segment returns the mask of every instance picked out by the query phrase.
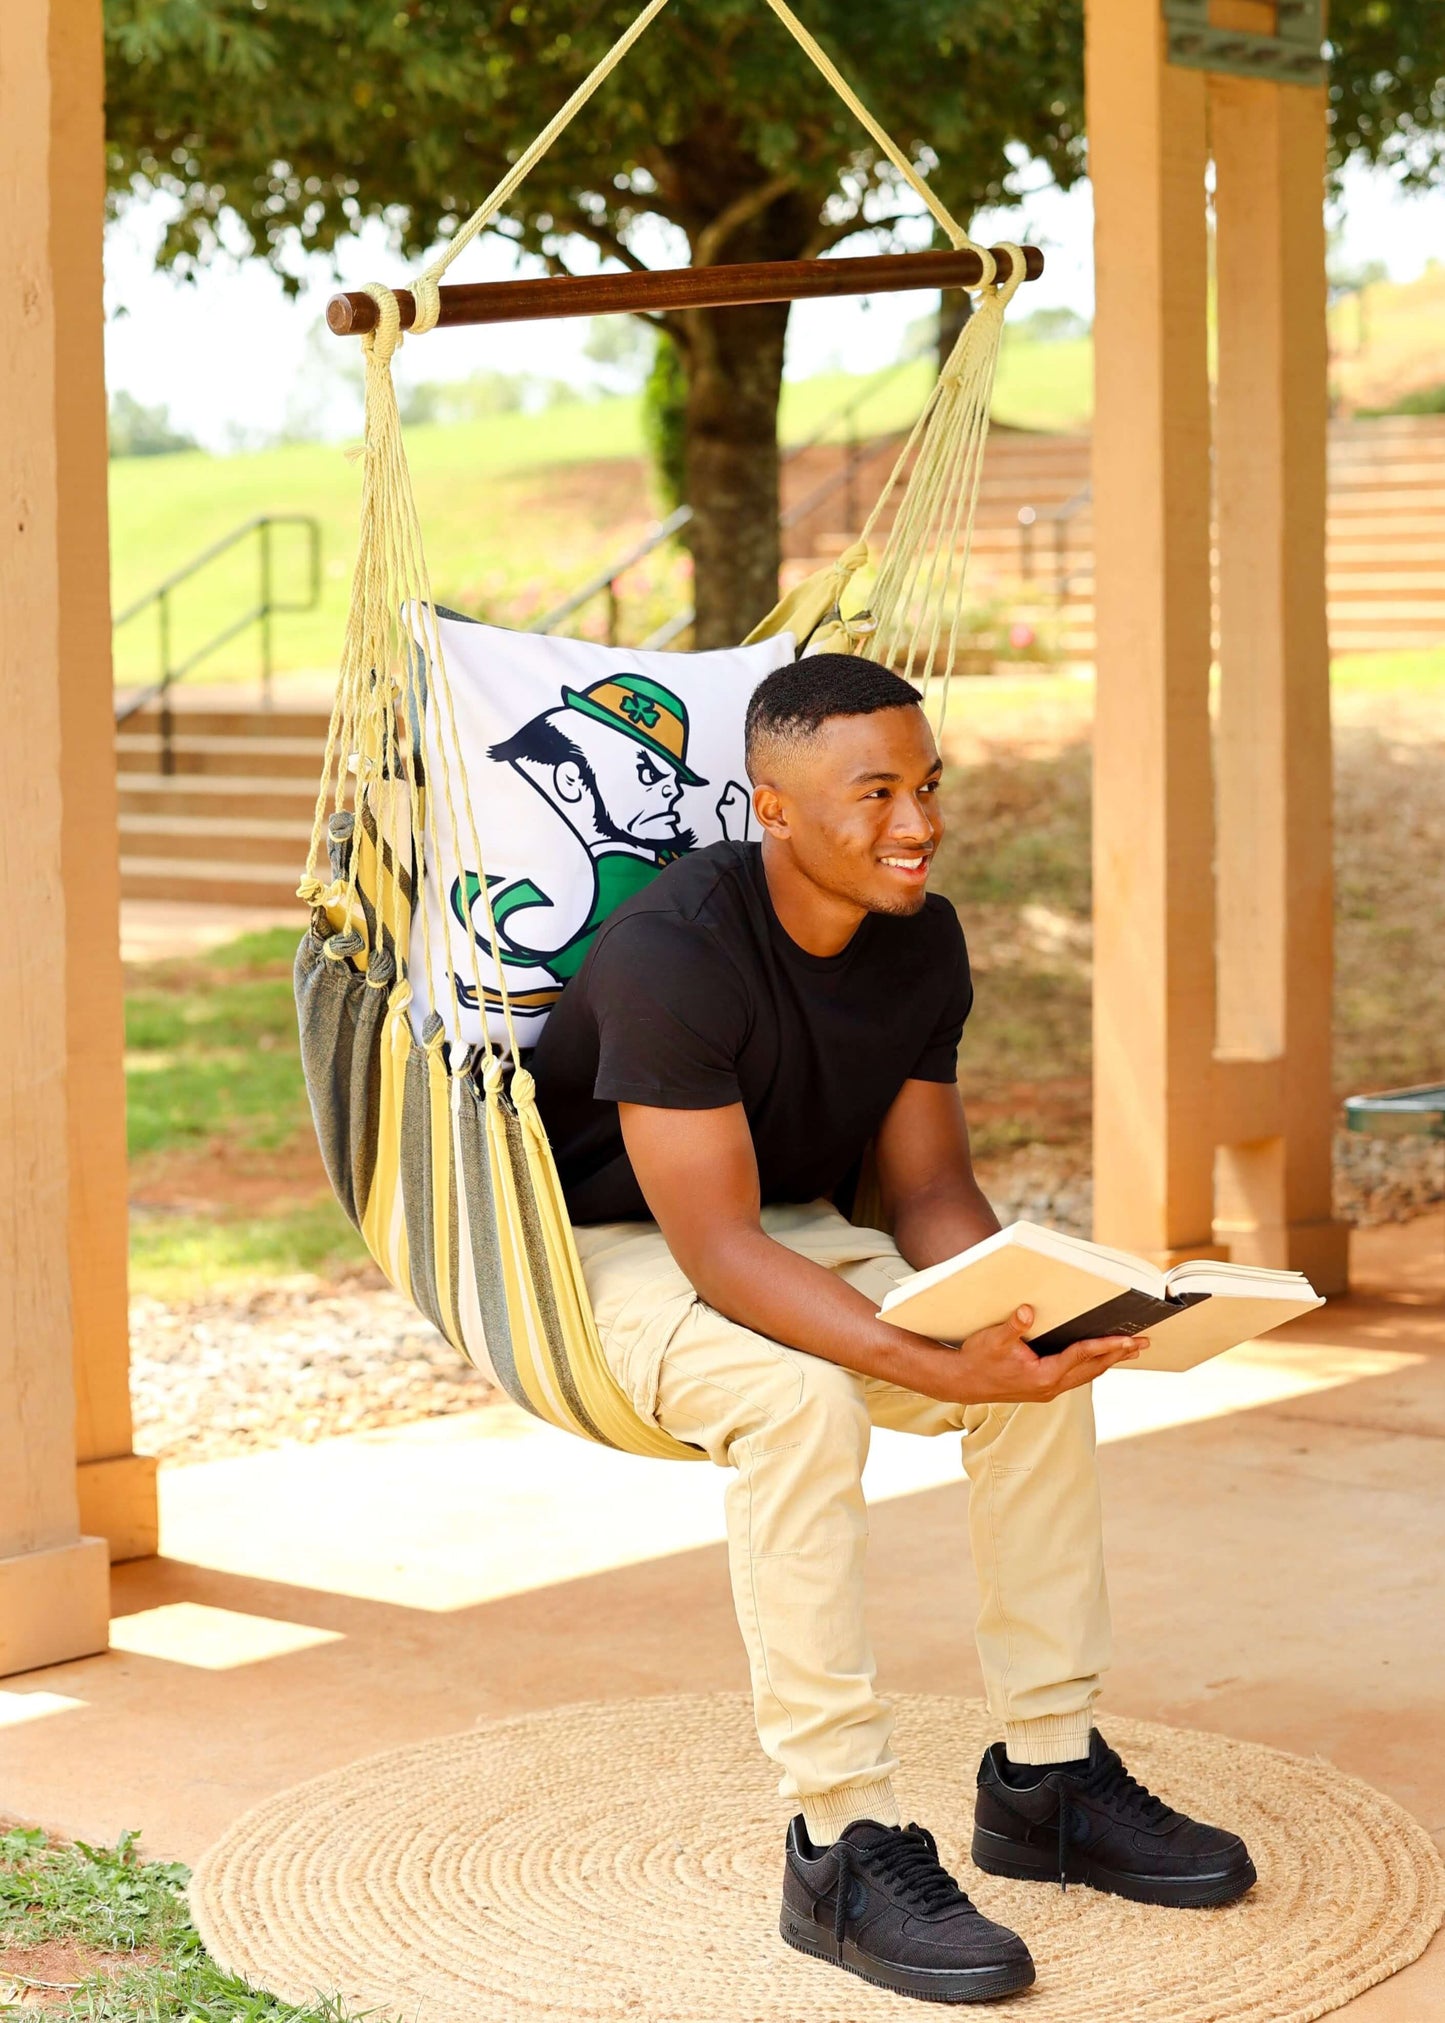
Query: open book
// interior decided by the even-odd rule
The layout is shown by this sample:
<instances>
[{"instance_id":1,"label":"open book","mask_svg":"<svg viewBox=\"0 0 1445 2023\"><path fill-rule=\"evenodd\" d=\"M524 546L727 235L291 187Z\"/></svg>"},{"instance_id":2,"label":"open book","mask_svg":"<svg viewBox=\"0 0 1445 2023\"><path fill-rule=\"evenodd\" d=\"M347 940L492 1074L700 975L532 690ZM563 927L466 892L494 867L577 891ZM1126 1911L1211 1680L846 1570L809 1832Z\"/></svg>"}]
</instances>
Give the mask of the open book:
<instances>
[{"instance_id":1,"label":"open book","mask_svg":"<svg viewBox=\"0 0 1445 2023\"><path fill-rule=\"evenodd\" d=\"M1126 1367L1182 1371L1324 1303L1301 1273L1214 1261L1183 1262L1164 1273L1137 1256L1020 1220L952 1258L909 1276L885 1297L879 1316L918 1333L951 1343L1004 1319L1024 1303L1036 1311L1029 1344L1040 1354L1056 1353L1075 1341L1121 1334L1148 1334L1150 1347Z\"/></svg>"}]
</instances>

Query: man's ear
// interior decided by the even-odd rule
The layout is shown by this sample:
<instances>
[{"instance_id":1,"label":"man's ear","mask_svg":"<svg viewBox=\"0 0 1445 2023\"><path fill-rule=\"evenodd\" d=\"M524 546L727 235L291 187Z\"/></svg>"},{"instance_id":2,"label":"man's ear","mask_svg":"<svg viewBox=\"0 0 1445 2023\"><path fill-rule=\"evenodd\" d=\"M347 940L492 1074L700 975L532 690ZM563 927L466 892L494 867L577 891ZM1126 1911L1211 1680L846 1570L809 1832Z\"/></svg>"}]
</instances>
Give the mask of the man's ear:
<instances>
[{"instance_id":1,"label":"man's ear","mask_svg":"<svg viewBox=\"0 0 1445 2023\"><path fill-rule=\"evenodd\" d=\"M753 788L752 806L759 825L766 833L785 839L791 834L787 809L783 798L774 786L764 783Z\"/></svg>"},{"instance_id":2,"label":"man's ear","mask_svg":"<svg viewBox=\"0 0 1445 2023\"><path fill-rule=\"evenodd\" d=\"M575 805L583 799L587 787L580 769L574 760L568 759L555 767L553 774L554 787L558 800L568 805Z\"/></svg>"}]
</instances>

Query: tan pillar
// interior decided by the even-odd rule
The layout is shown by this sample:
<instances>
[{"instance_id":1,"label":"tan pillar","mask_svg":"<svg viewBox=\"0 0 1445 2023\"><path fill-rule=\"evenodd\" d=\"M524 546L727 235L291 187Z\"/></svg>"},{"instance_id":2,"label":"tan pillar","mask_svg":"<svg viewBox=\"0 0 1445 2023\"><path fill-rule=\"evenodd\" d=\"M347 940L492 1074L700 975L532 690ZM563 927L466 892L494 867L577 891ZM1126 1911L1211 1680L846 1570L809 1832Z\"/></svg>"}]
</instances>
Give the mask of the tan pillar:
<instances>
[{"instance_id":1,"label":"tan pillar","mask_svg":"<svg viewBox=\"0 0 1445 2023\"><path fill-rule=\"evenodd\" d=\"M1237 1261L1303 1268L1322 1292L1345 1289L1348 1229L1331 1215L1332 784L1325 584L1327 377L1323 195L1326 124L1324 89L1220 75L1209 79L1210 127L1217 179L1218 372L1216 439L1220 567L1218 1066L1218 1235ZM1230 26L1271 30L1272 8L1255 6L1256 24L1236 0Z\"/></svg>"},{"instance_id":2,"label":"tan pillar","mask_svg":"<svg viewBox=\"0 0 1445 2023\"><path fill-rule=\"evenodd\" d=\"M1205 80L1200 72L1166 65L1160 0L1086 0L1087 121L1095 208L1096 374L1093 467L1096 584L1094 1153L1096 1235L1161 1260L1212 1254L1212 1105L1213 989L1212 798L1208 721L1210 424L1206 345Z\"/></svg>"},{"instance_id":3,"label":"tan pillar","mask_svg":"<svg viewBox=\"0 0 1445 2023\"><path fill-rule=\"evenodd\" d=\"M99 0L72 0L53 9L51 30L53 182L52 282L56 312L56 459L61 540L59 660L61 687L63 858L70 986L67 992L71 1295L75 1349L78 1485L83 1528L108 1539L113 1560L148 1556L157 1550L155 1462L132 1453L127 1296L128 1235L122 984L119 942L119 845L108 555L106 399L103 362L104 74Z\"/></svg>"},{"instance_id":4,"label":"tan pillar","mask_svg":"<svg viewBox=\"0 0 1445 2023\"><path fill-rule=\"evenodd\" d=\"M56 421L60 399L53 180L58 175L50 37L70 0L11 0L0 17L0 208L6 220L6 280L0 299L0 697L11 759L0 804L0 969L6 984L0 1039L0 1675L94 1653L107 1642L108 1586L106 1542L80 1533L74 1465L75 1409L71 1337L66 994L68 989L61 794L62 739L60 689L63 528Z\"/></svg>"}]
</instances>

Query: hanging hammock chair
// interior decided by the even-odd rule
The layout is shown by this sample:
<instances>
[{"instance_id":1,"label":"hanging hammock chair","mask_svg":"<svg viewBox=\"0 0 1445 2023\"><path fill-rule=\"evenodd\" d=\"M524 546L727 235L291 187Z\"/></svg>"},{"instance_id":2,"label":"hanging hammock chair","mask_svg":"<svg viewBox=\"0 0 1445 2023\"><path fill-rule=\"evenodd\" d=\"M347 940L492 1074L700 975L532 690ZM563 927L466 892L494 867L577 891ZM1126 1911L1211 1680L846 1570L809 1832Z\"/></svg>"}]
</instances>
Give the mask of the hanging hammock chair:
<instances>
[{"instance_id":1,"label":"hanging hammock chair","mask_svg":"<svg viewBox=\"0 0 1445 2023\"><path fill-rule=\"evenodd\" d=\"M388 1279L519 1405L559 1428L629 1452L660 1457L701 1458L639 1415L603 1357L565 1204L516 1028L486 873L478 879L502 1039L482 1021L480 1044L461 1046L461 1001L484 1002L475 937L469 974L458 975L450 939L433 965L424 881L438 854L439 815L449 837L466 837L478 868L483 857L401 435L391 365L403 332L398 293L377 285L364 292L376 306L367 335L360 547L302 897L312 911L295 972L303 1065L324 1160L337 1196ZM980 298L858 540L836 563L796 586L750 636L755 642L789 632L815 650L860 652L915 680L941 725L962 622L962 591L1004 310L1025 272L1023 249L1007 246L1008 266L968 238L782 0L767 2L927 207L954 247L979 254ZM509 200L539 158L667 3L653 0L411 290L412 330L434 329L442 313L441 275ZM414 916L429 978L445 978L417 1037L409 975ZM888 507L894 516L872 568L866 613L855 592Z\"/></svg>"}]
</instances>

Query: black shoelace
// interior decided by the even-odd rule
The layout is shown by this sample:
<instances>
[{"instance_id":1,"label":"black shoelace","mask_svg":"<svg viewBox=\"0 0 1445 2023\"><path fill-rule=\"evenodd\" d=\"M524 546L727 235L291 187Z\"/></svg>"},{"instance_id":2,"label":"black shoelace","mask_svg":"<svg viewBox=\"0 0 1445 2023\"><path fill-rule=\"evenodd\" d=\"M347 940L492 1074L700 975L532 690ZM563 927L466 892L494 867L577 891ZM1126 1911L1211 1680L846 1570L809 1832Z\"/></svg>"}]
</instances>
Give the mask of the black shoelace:
<instances>
[{"instance_id":1,"label":"black shoelace","mask_svg":"<svg viewBox=\"0 0 1445 2023\"><path fill-rule=\"evenodd\" d=\"M1061 1889L1067 1889L1067 1857L1072 1821L1069 1797L1076 1790L1104 1804L1121 1819L1134 1819L1145 1825L1156 1825L1171 1816L1171 1809L1127 1770L1117 1752L1111 1749L1082 1777L1051 1775L1043 1781L1056 1795L1058 1806L1058 1864Z\"/></svg>"},{"instance_id":2,"label":"black shoelace","mask_svg":"<svg viewBox=\"0 0 1445 2023\"><path fill-rule=\"evenodd\" d=\"M845 1838L834 1845L838 1868L834 1921L835 1948L841 1960L852 1878L856 1874L890 1885L897 1898L930 1914L946 1910L971 1909L971 1901L940 1862L933 1835L912 1822L907 1828L892 1829L888 1838L861 1847Z\"/></svg>"}]
</instances>

